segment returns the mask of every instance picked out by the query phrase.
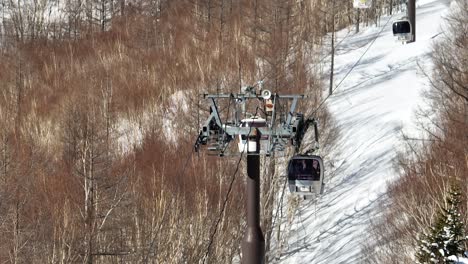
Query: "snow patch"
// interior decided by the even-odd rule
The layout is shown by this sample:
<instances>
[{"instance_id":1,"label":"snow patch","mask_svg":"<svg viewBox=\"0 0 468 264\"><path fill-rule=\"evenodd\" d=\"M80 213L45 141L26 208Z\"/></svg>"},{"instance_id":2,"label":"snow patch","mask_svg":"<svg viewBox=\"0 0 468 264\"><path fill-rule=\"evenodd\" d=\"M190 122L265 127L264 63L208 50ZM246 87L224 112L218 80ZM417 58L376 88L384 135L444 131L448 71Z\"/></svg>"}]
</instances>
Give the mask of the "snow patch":
<instances>
[{"instance_id":1,"label":"snow patch","mask_svg":"<svg viewBox=\"0 0 468 264\"><path fill-rule=\"evenodd\" d=\"M184 91L178 91L171 95L169 100L170 104L168 108L163 110L163 132L166 139L173 144L177 144L178 140L178 136L180 133L174 131L180 130L180 122L175 122L179 119L187 114L189 110L189 105L187 93Z\"/></svg>"}]
</instances>

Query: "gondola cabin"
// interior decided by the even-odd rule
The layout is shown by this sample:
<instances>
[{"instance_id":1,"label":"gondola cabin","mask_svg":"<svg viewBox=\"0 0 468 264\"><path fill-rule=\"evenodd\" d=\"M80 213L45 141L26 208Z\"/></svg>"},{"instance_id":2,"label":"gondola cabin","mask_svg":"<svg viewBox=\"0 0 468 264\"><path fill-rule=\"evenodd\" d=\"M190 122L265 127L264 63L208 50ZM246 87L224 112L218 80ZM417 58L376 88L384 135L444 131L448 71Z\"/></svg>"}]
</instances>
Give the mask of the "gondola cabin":
<instances>
[{"instance_id":1,"label":"gondola cabin","mask_svg":"<svg viewBox=\"0 0 468 264\"><path fill-rule=\"evenodd\" d=\"M392 31L393 29L393 35L398 38L398 40L405 42L409 42L413 40L412 31L412 27L410 21L406 18L402 18L393 22Z\"/></svg>"},{"instance_id":2,"label":"gondola cabin","mask_svg":"<svg viewBox=\"0 0 468 264\"><path fill-rule=\"evenodd\" d=\"M288 183L290 191L297 194L302 195L321 194L323 190L324 167L322 158L320 156L310 155L297 155L292 158L289 162L287 170L288 174Z\"/></svg>"},{"instance_id":3,"label":"gondola cabin","mask_svg":"<svg viewBox=\"0 0 468 264\"><path fill-rule=\"evenodd\" d=\"M366 9L371 7L372 5L372 0L353 0L353 7L357 9Z\"/></svg>"},{"instance_id":4,"label":"gondola cabin","mask_svg":"<svg viewBox=\"0 0 468 264\"><path fill-rule=\"evenodd\" d=\"M253 116L253 117L241 120L240 127L248 127L253 128L266 127L267 123L265 119L257 116ZM253 141L248 141L246 135L239 135L239 142L238 144L239 152L243 152L247 153L247 151L254 152L256 151L256 143ZM269 136L262 136L261 140L267 140Z\"/></svg>"}]
</instances>

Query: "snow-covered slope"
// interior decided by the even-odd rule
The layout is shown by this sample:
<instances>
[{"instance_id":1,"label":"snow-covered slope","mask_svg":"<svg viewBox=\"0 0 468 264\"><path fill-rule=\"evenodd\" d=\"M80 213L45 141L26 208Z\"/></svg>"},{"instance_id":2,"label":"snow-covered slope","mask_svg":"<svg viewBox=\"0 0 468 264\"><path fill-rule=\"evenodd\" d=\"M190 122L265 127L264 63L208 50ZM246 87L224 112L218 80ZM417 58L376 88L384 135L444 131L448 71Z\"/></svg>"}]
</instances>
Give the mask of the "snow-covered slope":
<instances>
[{"instance_id":1,"label":"snow-covered slope","mask_svg":"<svg viewBox=\"0 0 468 264\"><path fill-rule=\"evenodd\" d=\"M272 261L278 263L363 263L362 245L368 241L368 227L370 222L380 211L378 206L385 193L387 183L399 176L392 166L401 137L401 130L415 132L414 110L424 102L420 94L428 85L427 81L420 71L418 64L426 67L430 66L429 54L431 50L431 44L441 30L442 16L446 14L450 2L445 0L418 2L417 13L417 42L405 45L396 42L391 31L392 21L404 15L398 14L381 18L380 26L365 28L358 34L351 33L338 47L338 54L335 58L335 83L339 86L327 103L339 126L341 134L333 154L333 166L327 172L327 184L323 196L316 201L304 200L295 215L286 244L281 248L280 258ZM338 41L347 34L347 30L338 33ZM361 60L344 80L351 67L362 57Z\"/></svg>"}]
</instances>

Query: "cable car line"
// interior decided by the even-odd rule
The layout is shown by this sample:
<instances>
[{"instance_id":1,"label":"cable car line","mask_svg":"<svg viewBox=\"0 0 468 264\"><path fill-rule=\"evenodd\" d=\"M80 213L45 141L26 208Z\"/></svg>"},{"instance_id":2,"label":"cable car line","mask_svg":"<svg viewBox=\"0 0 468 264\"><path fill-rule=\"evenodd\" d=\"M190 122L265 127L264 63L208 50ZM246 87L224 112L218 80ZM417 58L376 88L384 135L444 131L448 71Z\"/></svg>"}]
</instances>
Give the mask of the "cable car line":
<instances>
[{"instance_id":1,"label":"cable car line","mask_svg":"<svg viewBox=\"0 0 468 264\"><path fill-rule=\"evenodd\" d=\"M263 78L255 84L251 85L252 87L256 87L258 84L263 82L266 78L271 76L273 74L273 70L270 70L269 73L265 74ZM347 38L351 31L348 31L348 32L345 37L338 42L335 46L335 49ZM325 59L329 56L331 55L332 51L329 52L329 53L320 59L318 59L320 60L316 63L319 64ZM296 63L296 59L290 63L286 68L288 68L295 63ZM320 11L329 15L330 15L330 13L322 10L318 10ZM305 73L309 72L309 70L308 68L305 72ZM387 21L385 25L387 25L389 21ZM381 30L378 35L383 31ZM367 9L365 8L359 8L362 9ZM345 13L346 15L349 11ZM345 1L340 1L343 2L347 2ZM390 16L393 17L393 14Z\"/></svg>"},{"instance_id":2,"label":"cable car line","mask_svg":"<svg viewBox=\"0 0 468 264\"><path fill-rule=\"evenodd\" d=\"M252 85L251 86L255 88L256 87L260 84L264 82L265 80L273 75L273 69L270 69L268 73L264 75L264 77L259 81ZM320 64L327 58L331 55L332 51L330 51L318 60L318 62L313 63L315 64ZM337 47L350 35L351 31L347 31L349 32L335 45L335 49ZM295 64L297 61L297 59L295 59L287 65L286 68L288 68ZM304 73L306 74L310 72L310 67L308 67L305 71Z\"/></svg>"},{"instance_id":3,"label":"cable car line","mask_svg":"<svg viewBox=\"0 0 468 264\"><path fill-rule=\"evenodd\" d=\"M368 51L373 45L377 39L391 20L393 16L394 15L390 16L390 17L382 28L366 49L364 52L349 70L333 90L332 89L333 92L341 86L341 85L349 75L352 71L357 66ZM324 104L331 96L331 94L330 94L324 98L316 108L309 116L309 118L313 117L316 113ZM293 161L296 156L297 152L297 150L296 149L293 157L290 161L289 167L291 166L291 162ZM302 217L300 220L304 231L305 233L305 229L303 225L303 222ZM323 184L323 174L321 177L321 183ZM322 167L321 165L320 167L322 171L324 168L322 163ZM288 174L289 176L289 172L290 168L288 168ZM323 188L322 184L321 188ZM291 184L290 187L292 186Z\"/></svg>"},{"instance_id":4,"label":"cable car line","mask_svg":"<svg viewBox=\"0 0 468 264\"><path fill-rule=\"evenodd\" d=\"M295 193L300 195L304 195L304 200L308 194L322 194L324 186L324 164L322 158L317 155L310 155L319 147L314 147L311 152L303 154L297 154L302 140L301 138L297 143L293 157L289 161L287 169L288 177L288 182L291 193ZM303 126L301 126L302 131L298 132L300 137L304 137L308 127L313 122L315 129L316 144L318 144L318 131L317 124L314 118L313 118L316 113L331 96L336 89L338 89L350 74L359 64L362 59L367 53L393 17L392 14L376 36L368 46L364 52L349 70L333 90L329 93L309 116L302 120L306 120Z\"/></svg>"},{"instance_id":5,"label":"cable car line","mask_svg":"<svg viewBox=\"0 0 468 264\"><path fill-rule=\"evenodd\" d=\"M357 66L364 56L373 45L377 39L383 31L392 18L393 16L392 14L390 17L382 28L377 35L372 41L370 45L368 46L364 52L354 64L348 71L338 84L334 87L332 91L335 92L349 75L356 66ZM310 115L310 117L314 115L331 96L334 93L327 95L318 106Z\"/></svg>"},{"instance_id":6,"label":"cable car line","mask_svg":"<svg viewBox=\"0 0 468 264\"><path fill-rule=\"evenodd\" d=\"M290 191L301 194L314 193L322 194L324 185L324 165L321 157L308 154L309 153L297 155L297 150L294 155L290 160L288 164L288 178ZM359 58L348 71L338 84L332 91L332 92L339 88L353 70L360 62L375 42L390 21L393 16L390 17L377 35ZM316 121L312 118L316 113L332 95L334 93L329 93L322 101L312 112L306 120L311 120ZM315 122L315 127L316 141L318 144L318 130ZM314 152L316 148L311 151ZM309 188L305 190L302 188ZM305 134L306 131L302 132Z\"/></svg>"},{"instance_id":7,"label":"cable car line","mask_svg":"<svg viewBox=\"0 0 468 264\"><path fill-rule=\"evenodd\" d=\"M203 263L205 263L206 259L207 259L210 252L211 247L214 241L214 236L216 235L218 227L222 219L222 214L223 216L228 200L229 200L229 196L232 190L234 182L236 178L237 173L240 167L240 163L241 163L244 152L242 152L238 161L237 164L235 171L231 179L227 193L225 198L223 202L222 208L219 215L218 219L217 219L215 224L213 233L210 235L210 239L208 245L207 250L203 258Z\"/></svg>"},{"instance_id":8,"label":"cable car line","mask_svg":"<svg viewBox=\"0 0 468 264\"><path fill-rule=\"evenodd\" d=\"M263 82L266 78L273 74L273 70L270 70L268 74L264 75L264 76L260 81L253 85L252 86L252 87L256 87L257 86L259 82ZM332 51L329 52L329 53L320 58L318 62L315 62L318 64L322 63L327 57L331 55ZM348 32L345 37L340 40L335 46L335 49L348 37L351 31L348 31ZM330 14L332 13L321 10L319 10L319 11L328 15L332 15ZM295 63L296 63L296 59L290 63L287 67L288 68ZM305 73L308 73L310 69L306 69ZM344 13L344 15L348 14L349 10L348 12ZM340 1L343 2L348 2L346 1Z\"/></svg>"},{"instance_id":9,"label":"cable car line","mask_svg":"<svg viewBox=\"0 0 468 264\"><path fill-rule=\"evenodd\" d=\"M264 75L264 76L261 80L256 82L256 83L250 86L255 87L261 83L263 83L266 78L267 80L267 77L271 77L272 73L273 75L273 71L271 68L268 73ZM321 58L314 64L319 64L323 62L327 57L331 55L332 51L329 52L329 53L325 55ZM344 38L341 39L335 46L335 48L339 46L349 35L351 31L348 31ZM290 67L297 62L297 59L295 59L287 65L286 68L288 68ZM330 13L322 10L320 10L320 11L329 15L330 15ZM307 73L310 71L310 67L309 69L306 69L305 73ZM345 3L347 1L341 1L341 2Z\"/></svg>"},{"instance_id":10,"label":"cable car line","mask_svg":"<svg viewBox=\"0 0 468 264\"><path fill-rule=\"evenodd\" d=\"M278 208L282 208L282 205L284 198L285 191L287 183L287 179L285 178L280 198L278 201L277 209ZM274 226L276 218L277 219L278 219L279 211L280 210L276 210L275 215L274 219L273 217L272 227Z\"/></svg>"}]
</instances>

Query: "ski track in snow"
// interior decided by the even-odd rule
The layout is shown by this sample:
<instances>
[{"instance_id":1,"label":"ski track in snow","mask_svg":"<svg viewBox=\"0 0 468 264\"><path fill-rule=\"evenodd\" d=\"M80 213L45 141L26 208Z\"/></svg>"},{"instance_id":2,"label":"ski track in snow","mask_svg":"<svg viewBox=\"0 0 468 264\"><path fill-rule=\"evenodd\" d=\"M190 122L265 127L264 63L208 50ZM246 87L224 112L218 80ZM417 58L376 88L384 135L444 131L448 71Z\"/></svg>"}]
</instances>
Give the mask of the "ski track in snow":
<instances>
[{"instance_id":1,"label":"ski track in snow","mask_svg":"<svg viewBox=\"0 0 468 264\"><path fill-rule=\"evenodd\" d=\"M340 128L340 136L333 154L335 166L326 172L326 183L324 195L315 202L310 200L302 201L289 232L287 243L282 249L279 260L270 260L274 263L362 263L362 246L369 239L367 230L371 221L380 213L379 204L384 199L387 184L398 177L393 165L397 150L401 145L401 131L408 133L416 131L414 113L418 106L424 104L420 93L429 86L417 64L427 67L431 65L429 56L434 38L441 30L442 17L446 14L450 2L446 0L430 1L419 2L416 12L417 27L415 43L403 45L395 40L391 32L392 21L403 16L402 13L381 18L379 25L365 28L358 34L351 33L338 48L335 60L335 84L339 83L376 37L379 36L358 64L334 93L327 103ZM347 29L337 33L338 39L346 35ZM385 24L383 31L379 34Z\"/></svg>"}]
</instances>

